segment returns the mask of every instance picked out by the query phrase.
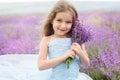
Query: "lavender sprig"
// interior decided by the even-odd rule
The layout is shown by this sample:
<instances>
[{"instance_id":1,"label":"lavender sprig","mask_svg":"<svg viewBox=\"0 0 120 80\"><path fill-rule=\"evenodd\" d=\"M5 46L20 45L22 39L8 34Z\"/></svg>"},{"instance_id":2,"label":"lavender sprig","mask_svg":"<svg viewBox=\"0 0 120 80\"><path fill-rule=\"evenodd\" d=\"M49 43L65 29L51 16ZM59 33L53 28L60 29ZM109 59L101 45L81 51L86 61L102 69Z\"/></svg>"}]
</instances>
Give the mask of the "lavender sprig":
<instances>
[{"instance_id":1,"label":"lavender sprig","mask_svg":"<svg viewBox=\"0 0 120 80\"><path fill-rule=\"evenodd\" d=\"M72 31L72 42L76 42L80 44L81 45L86 42L90 41L92 38L92 33L90 28L89 27L89 26L84 25L81 23L79 23L81 22L77 19L74 24L74 27Z\"/></svg>"},{"instance_id":2,"label":"lavender sprig","mask_svg":"<svg viewBox=\"0 0 120 80\"><path fill-rule=\"evenodd\" d=\"M90 41L92 39L92 35L90 31L90 28L89 27L84 25L81 23L80 22L78 19L79 18L77 18L74 23L74 25L72 31L72 42L76 42L80 44L81 45L86 42ZM71 63L72 63L73 59L69 57L69 58L66 59L66 63L68 69Z\"/></svg>"}]
</instances>

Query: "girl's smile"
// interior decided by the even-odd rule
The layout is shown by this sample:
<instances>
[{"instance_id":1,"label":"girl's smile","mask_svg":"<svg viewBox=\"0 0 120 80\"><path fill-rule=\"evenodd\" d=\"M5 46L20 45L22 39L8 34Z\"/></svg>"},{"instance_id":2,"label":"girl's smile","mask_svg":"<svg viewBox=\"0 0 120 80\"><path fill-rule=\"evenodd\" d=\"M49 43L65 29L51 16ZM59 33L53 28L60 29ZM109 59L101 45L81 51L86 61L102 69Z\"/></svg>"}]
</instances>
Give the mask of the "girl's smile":
<instances>
[{"instance_id":1,"label":"girl's smile","mask_svg":"<svg viewBox=\"0 0 120 80\"><path fill-rule=\"evenodd\" d=\"M61 29L58 28L58 31L59 29L62 33L63 32L67 30Z\"/></svg>"}]
</instances>

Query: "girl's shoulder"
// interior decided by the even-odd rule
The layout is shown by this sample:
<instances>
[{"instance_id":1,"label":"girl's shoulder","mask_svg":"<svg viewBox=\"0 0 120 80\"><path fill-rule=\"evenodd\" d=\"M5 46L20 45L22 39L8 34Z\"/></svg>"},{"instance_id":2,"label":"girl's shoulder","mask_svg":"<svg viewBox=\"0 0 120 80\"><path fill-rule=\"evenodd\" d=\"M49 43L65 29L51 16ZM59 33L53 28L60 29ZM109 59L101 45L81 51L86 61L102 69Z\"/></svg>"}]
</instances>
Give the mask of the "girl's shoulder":
<instances>
[{"instance_id":1,"label":"girl's shoulder","mask_svg":"<svg viewBox=\"0 0 120 80\"><path fill-rule=\"evenodd\" d=\"M45 41L51 38L48 36L46 36L42 38L41 41L44 41L45 39Z\"/></svg>"},{"instance_id":2,"label":"girl's shoulder","mask_svg":"<svg viewBox=\"0 0 120 80\"><path fill-rule=\"evenodd\" d=\"M41 40L41 43L47 44L48 45L51 39L51 36L46 36L45 38L44 36Z\"/></svg>"}]
</instances>

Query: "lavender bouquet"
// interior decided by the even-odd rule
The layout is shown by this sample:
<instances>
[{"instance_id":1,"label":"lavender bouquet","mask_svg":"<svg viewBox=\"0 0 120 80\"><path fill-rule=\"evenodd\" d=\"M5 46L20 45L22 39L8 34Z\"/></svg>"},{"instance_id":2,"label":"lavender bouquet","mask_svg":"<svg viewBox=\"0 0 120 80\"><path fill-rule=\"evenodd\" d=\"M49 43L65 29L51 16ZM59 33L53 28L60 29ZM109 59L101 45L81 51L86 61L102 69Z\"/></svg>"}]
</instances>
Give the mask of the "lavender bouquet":
<instances>
[{"instance_id":1,"label":"lavender bouquet","mask_svg":"<svg viewBox=\"0 0 120 80\"><path fill-rule=\"evenodd\" d=\"M72 42L76 42L80 44L81 45L86 42L90 41L92 37L91 30L88 26L84 25L80 22L78 18L77 17L74 23L74 26L72 30ZM70 65L74 59L73 59L70 57L66 59L66 64L68 69Z\"/></svg>"}]
</instances>

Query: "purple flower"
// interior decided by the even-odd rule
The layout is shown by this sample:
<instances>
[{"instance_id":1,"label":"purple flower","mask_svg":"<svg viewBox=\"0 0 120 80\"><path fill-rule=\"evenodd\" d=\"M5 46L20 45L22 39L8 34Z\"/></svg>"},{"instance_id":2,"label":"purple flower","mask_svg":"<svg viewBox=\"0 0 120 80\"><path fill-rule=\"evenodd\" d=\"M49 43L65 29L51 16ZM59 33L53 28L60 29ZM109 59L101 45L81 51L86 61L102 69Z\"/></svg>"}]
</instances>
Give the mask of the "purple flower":
<instances>
[{"instance_id":1,"label":"purple flower","mask_svg":"<svg viewBox=\"0 0 120 80\"><path fill-rule=\"evenodd\" d=\"M92 38L92 34L91 30L88 26L84 25L81 23L80 22L77 18L74 23L74 26L72 32L72 42L76 42L80 44L80 45L91 40Z\"/></svg>"},{"instance_id":2,"label":"purple flower","mask_svg":"<svg viewBox=\"0 0 120 80\"><path fill-rule=\"evenodd\" d=\"M105 64L107 68L118 66L120 63L120 58L119 54L117 50L111 50L107 48L108 49L103 50L105 51L101 50L99 52L99 57Z\"/></svg>"}]
</instances>

